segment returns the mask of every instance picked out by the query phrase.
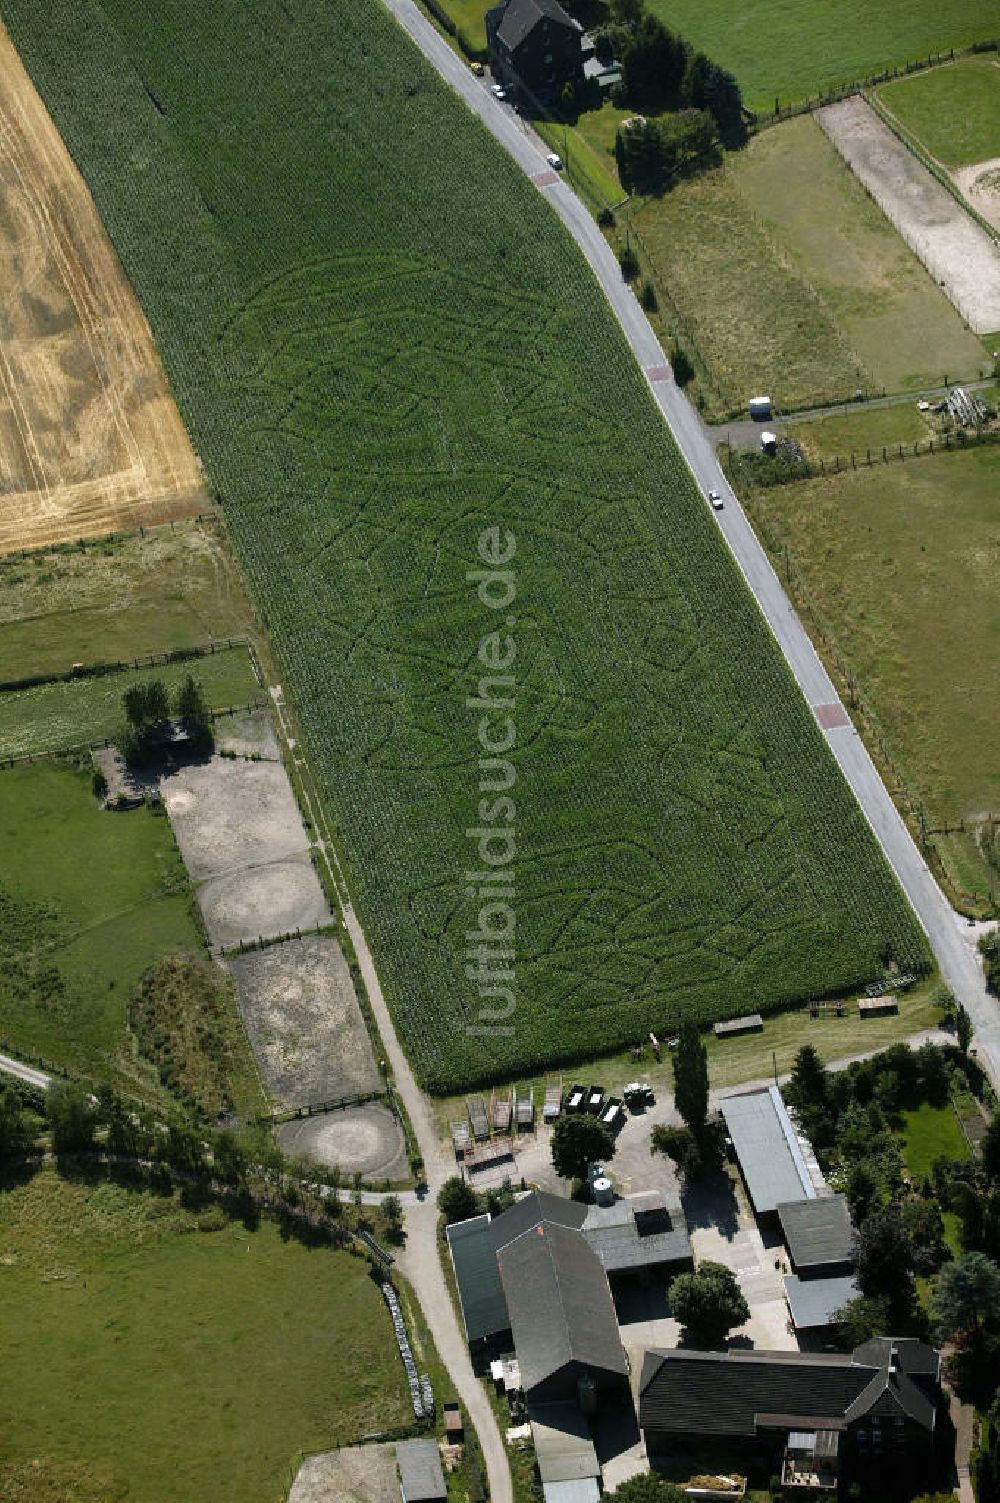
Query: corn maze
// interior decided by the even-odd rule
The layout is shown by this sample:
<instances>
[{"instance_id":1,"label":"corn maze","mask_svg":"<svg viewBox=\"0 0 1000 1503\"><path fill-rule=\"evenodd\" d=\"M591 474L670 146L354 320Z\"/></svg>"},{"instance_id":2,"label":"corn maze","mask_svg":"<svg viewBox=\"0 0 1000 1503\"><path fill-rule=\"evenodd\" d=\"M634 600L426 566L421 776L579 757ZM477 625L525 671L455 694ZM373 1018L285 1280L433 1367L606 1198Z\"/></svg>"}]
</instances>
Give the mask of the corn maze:
<instances>
[{"instance_id":1,"label":"corn maze","mask_svg":"<svg viewBox=\"0 0 1000 1503\"><path fill-rule=\"evenodd\" d=\"M538 194L436 79L375 0L214 0L6 1L3 16L90 187L149 318L183 415L222 502L280 660L391 1004L418 1075L432 1089L453 1088L621 1045L691 1015L706 1022L861 986L892 960L913 971L928 963L923 939L682 464L591 276ZM488 1038L467 1032L479 1001L464 971L465 936L476 915L465 888L479 797L476 722L466 705L481 672L476 648L494 624L467 580L481 529L497 524L516 535L516 1006L510 1033Z\"/></svg>"}]
</instances>

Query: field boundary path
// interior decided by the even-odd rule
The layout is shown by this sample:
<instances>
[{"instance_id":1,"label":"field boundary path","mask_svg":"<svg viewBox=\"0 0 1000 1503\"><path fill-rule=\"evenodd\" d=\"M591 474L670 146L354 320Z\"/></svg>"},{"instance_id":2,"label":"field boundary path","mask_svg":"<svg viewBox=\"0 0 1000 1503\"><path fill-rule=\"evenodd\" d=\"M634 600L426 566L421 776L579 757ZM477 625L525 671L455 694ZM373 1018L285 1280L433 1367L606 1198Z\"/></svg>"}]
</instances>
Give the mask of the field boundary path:
<instances>
[{"instance_id":1,"label":"field boundary path","mask_svg":"<svg viewBox=\"0 0 1000 1503\"><path fill-rule=\"evenodd\" d=\"M1000 1010L987 993L977 952L962 923L944 897L880 777L831 680L721 468L710 437L697 413L674 382L667 358L634 293L623 280L617 260L595 221L570 187L548 168L544 152L523 133L513 112L498 103L434 29L413 0L383 0L386 6L426 57L543 193L576 241L601 286L683 456L702 491L718 490L725 504L715 519L838 763L928 937L943 977L972 1018L981 1060L995 1086L1000 1086Z\"/></svg>"},{"instance_id":2,"label":"field boundary path","mask_svg":"<svg viewBox=\"0 0 1000 1503\"><path fill-rule=\"evenodd\" d=\"M348 886L323 809L305 785L306 762L293 737L281 686L272 686L270 690L282 738L299 774L300 795L316 835L316 847L340 901L343 916L394 1080L394 1089L405 1106L424 1164L426 1193L400 1196L406 1211L407 1245L395 1257L418 1299L439 1354L477 1432L489 1480L491 1503L513 1503L513 1491L507 1453L483 1386L474 1373L466 1341L450 1297L440 1259L436 1195L442 1183L456 1168L442 1147L431 1112L399 1042L365 933L351 902ZM382 1195L372 1194L369 1203L379 1203Z\"/></svg>"}]
</instances>

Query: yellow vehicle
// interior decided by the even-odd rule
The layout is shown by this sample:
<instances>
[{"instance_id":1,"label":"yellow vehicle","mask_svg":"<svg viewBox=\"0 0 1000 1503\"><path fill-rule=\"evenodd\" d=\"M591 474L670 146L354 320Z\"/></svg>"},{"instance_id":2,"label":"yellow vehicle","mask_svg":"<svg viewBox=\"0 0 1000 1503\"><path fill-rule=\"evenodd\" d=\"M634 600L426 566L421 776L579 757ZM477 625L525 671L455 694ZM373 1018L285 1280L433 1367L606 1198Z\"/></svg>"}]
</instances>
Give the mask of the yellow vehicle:
<instances>
[{"instance_id":1,"label":"yellow vehicle","mask_svg":"<svg viewBox=\"0 0 1000 1503\"><path fill-rule=\"evenodd\" d=\"M476 77L482 77L484 74L484 68L481 62L473 61L470 66L473 73Z\"/></svg>"}]
</instances>

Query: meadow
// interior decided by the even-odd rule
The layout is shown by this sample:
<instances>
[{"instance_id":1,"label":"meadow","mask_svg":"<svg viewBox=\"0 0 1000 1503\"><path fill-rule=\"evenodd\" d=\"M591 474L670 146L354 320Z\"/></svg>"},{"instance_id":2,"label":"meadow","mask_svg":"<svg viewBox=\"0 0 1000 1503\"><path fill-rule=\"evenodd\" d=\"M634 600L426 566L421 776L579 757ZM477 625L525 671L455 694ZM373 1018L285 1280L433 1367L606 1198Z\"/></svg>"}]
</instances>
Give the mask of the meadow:
<instances>
[{"instance_id":1,"label":"meadow","mask_svg":"<svg viewBox=\"0 0 1000 1503\"><path fill-rule=\"evenodd\" d=\"M786 434L801 444L807 459L849 463L852 453L864 458L869 451L880 458L883 447L895 452L899 445L912 448L915 443L924 446L936 432L916 408L915 402L881 407L877 406L863 407L820 418L789 423L785 429Z\"/></svg>"},{"instance_id":2,"label":"meadow","mask_svg":"<svg viewBox=\"0 0 1000 1503\"><path fill-rule=\"evenodd\" d=\"M865 193L811 117L805 115L759 134L717 171L682 184L659 200L647 200L633 217L657 276L689 323L723 409L740 407L755 391L767 391L780 406L802 406L844 399L857 389L898 391L980 376L987 365L987 353L878 208Z\"/></svg>"},{"instance_id":3,"label":"meadow","mask_svg":"<svg viewBox=\"0 0 1000 1503\"><path fill-rule=\"evenodd\" d=\"M259 698L263 692L255 677L250 657L244 647L235 647L192 659L53 682L0 693L0 761L85 746L114 737L123 725L122 696L131 683L159 679L172 694L190 673L200 683L209 707L218 710L245 705Z\"/></svg>"},{"instance_id":4,"label":"meadow","mask_svg":"<svg viewBox=\"0 0 1000 1503\"><path fill-rule=\"evenodd\" d=\"M220 523L210 520L192 520L128 535L0 559L0 681L67 671L73 663L115 662L144 655L199 646L209 641L247 634L253 630L250 609Z\"/></svg>"},{"instance_id":5,"label":"meadow","mask_svg":"<svg viewBox=\"0 0 1000 1503\"><path fill-rule=\"evenodd\" d=\"M223 1503L268 1503L285 1496L299 1451L325 1449L408 1421L409 1398L387 1311L364 1261L341 1251L287 1239L266 1219L254 1231L213 1209L188 1211L176 1199L95 1179L62 1178L50 1169L0 1195L0 1339L4 1349L3 1426L0 1436L0 1497L163 1502L209 1496Z\"/></svg>"},{"instance_id":6,"label":"meadow","mask_svg":"<svg viewBox=\"0 0 1000 1503\"><path fill-rule=\"evenodd\" d=\"M998 871L995 835L982 821L989 812L1000 813L1000 766L995 729L1000 708L1000 671L997 651L1000 611L995 564L995 504L1000 474L1000 447L985 446L856 470L781 487L748 498L755 526L784 573L790 560L792 590L814 630L829 666L851 674L864 708L859 724L876 730L893 763L892 788L900 778L904 803L923 810L928 830L965 821L967 830L933 840L954 892L981 895L996 887Z\"/></svg>"},{"instance_id":7,"label":"meadow","mask_svg":"<svg viewBox=\"0 0 1000 1503\"><path fill-rule=\"evenodd\" d=\"M882 101L892 112L945 167L955 168L980 162L1000 155L1000 73L996 53L960 58L956 62L883 85L877 91Z\"/></svg>"},{"instance_id":8,"label":"meadow","mask_svg":"<svg viewBox=\"0 0 1000 1503\"><path fill-rule=\"evenodd\" d=\"M819 92L976 41L997 37L997 17L976 0L913 0L905 5L872 6L863 0L650 0L650 7L665 23L736 75L749 108L764 111L773 110L776 98L784 105L811 98Z\"/></svg>"},{"instance_id":9,"label":"meadow","mask_svg":"<svg viewBox=\"0 0 1000 1503\"><path fill-rule=\"evenodd\" d=\"M127 1029L128 1001L146 970L163 957L185 954L202 957L205 949L193 909L193 896L167 818L144 807L123 813L99 810L87 773L67 764L45 761L0 772L0 1038L19 1053L44 1059L97 1080L113 1080L132 1092L163 1103L168 1099L154 1072L137 1061ZM242 1110L261 1110L262 1094L246 1039L236 1020L235 1001L227 997L221 1010L229 1044L222 1073L225 1095Z\"/></svg>"},{"instance_id":10,"label":"meadow","mask_svg":"<svg viewBox=\"0 0 1000 1503\"><path fill-rule=\"evenodd\" d=\"M89 185L150 321L184 418L224 507L278 661L396 1017L420 1079L436 1090L624 1045L650 1030L859 987L894 958L909 969L927 965L925 943L714 527L592 277L541 197L429 69L374 0L353 0L333 14L322 2L200 5L190 0L61 0L42 17L30 0L11 0L4 16ZM485 814L475 701L496 626L511 635L515 660L516 997L513 1019L479 997L464 968L480 905L465 891ZM480 539L489 527L513 534L512 595L500 615L477 596Z\"/></svg>"}]
</instances>

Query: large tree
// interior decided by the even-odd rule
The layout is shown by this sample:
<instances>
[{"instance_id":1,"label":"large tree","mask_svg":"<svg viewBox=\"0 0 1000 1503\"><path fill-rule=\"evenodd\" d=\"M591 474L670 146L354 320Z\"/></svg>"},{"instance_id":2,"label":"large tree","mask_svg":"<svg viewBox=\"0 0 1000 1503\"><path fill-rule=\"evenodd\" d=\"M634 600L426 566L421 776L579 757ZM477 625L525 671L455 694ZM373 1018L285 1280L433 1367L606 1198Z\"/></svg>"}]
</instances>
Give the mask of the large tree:
<instances>
[{"instance_id":1,"label":"large tree","mask_svg":"<svg viewBox=\"0 0 1000 1503\"><path fill-rule=\"evenodd\" d=\"M437 1205L449 1224L468 1219L477 1214L479 1207L476 1192L461 1176L455 1175L447 1179L442 1185L438 1194Z\"/></svg>"},{"instance_id":2,"label":"large tree","mask_svg":"<svg viewBox=\"0 0 1000 1503\"><path fill-rule=\"evenodd\" d=\"M1000 1328L1000 1267L982 1252L967 1252L942 1268L933 1291L931 1303L932 1317L941 1340L949 1341L963 1335L975 1338L987 1330Z\"/></svg>"},{"instance_id":3,"label":"large tree","mask_svg":"<svg viewBox=\"0 0 1000 1503\"><path fill-rule=\"evenodd\" d=\"M983 1170L990 1180L1000 1180L1000 1111L993 1117L982 1140L981 1147L981 1158Z\"/></svg>"},{"instance_id":4,"label":"large tree","mask_svg":"<svg viewBox=\"0 0 1000 1503\"><path fill-rule=\"evenodd\" d=\"M887 1211L870 1215L861 1228L857 1239L856 1254L858 1283L864 1295L871 1297L883 1296L893 1300L898 1296L904 1283L912 1283L912 1250L905 1230L899 1217Z\"/></svg>"},{"instance_id":5,"label":"large tree","mask_svg":"<svg viewBox=\"0 0 1000 1503\"><path fill-rule=\"evenodd\" d=\"M17 1157L24 1153L31 1144L32 1134L20 1100L15 1092L9 1089L0 1089L0 1160Z\"/></svg>"},{"instance_id":6,"label":"large tree","mask_svg":"<svg viewBox=\"0 0 1000 1503\"><path fill-rule=\"evenodd\" d=\"M695 1023L687 1019L680 1027L677 1045L672 1057L676 1107L699 1146L705 1137L709 1092L709 1084L706 1048Z\"/></svg>"},{"instance_id":7,"label":"large tree","mask_svg":"<svg viewBox=\"0 0 1000 1503\"><path fill-rule=\"evenodd\" d=\"M721 1264L706 1260L694 1273L679 1275L671 1285L670 1298L673 1315L682 1324L685 1343L690 1346L713 1348L722 1346L730 1332L749 1319L749 1308L732 1270Z\"/></svg>"},{"instance_id":8,"label":"large tree","mask_svg":"<svg viewBox=\"0 0 1000 1503\"><path fill-rule=\"evenodd\" d=\"M553 1130L551 1148L553 1166L560 1177L571 1180L584 1178L590 1164L610 1159L615 1153L615 1140L609 1129L596 1118L586 1114L574 1115L562 1115L557 1119Z\"/></svg>"},{"instance_id":9,"label":"large tree","mask_svg":"<svg viewBox=\"0 0 1000 1503\"><path fill-rule=\"evenodd\" d=\"M57 1082L50 1087L46 1095L45 1108L52 1136L53 1148L57 1154L85 1151L92 1146L97 1122L97 1109L91 1097L80 1085L69 1082Z\"/></svg>"}]
</instances>

